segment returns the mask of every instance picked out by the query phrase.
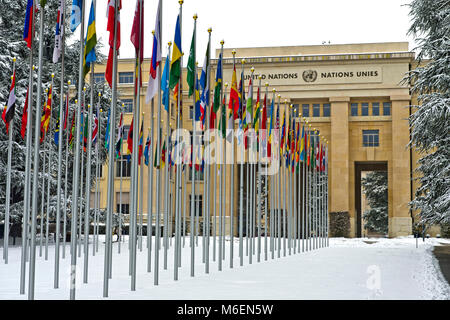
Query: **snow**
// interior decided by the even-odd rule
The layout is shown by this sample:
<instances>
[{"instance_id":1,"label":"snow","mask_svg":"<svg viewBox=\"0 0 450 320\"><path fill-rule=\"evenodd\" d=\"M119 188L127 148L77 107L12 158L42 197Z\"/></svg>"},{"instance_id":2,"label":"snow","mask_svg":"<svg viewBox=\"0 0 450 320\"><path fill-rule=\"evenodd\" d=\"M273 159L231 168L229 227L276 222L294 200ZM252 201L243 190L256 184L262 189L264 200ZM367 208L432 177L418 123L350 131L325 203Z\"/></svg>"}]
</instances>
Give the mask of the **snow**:
<instances>
[{"instance_id":1,"label":"snow","mask_svg":"<svg viewBox=\"0 0 450 320\"><path fill-rule=\"evenodd\" d=\"M195 278L190 278L190 256L189 237L187 237L182 256L182 264L178 281L173 281L173 252L171 247L168 256L168 269L163 271L163 250L160 251L160 286L153 286L154 273L147 273L147 256L145 240L142 253L138 249L137 264L137 287L135 292L130 291L130 278L128 274L128 243L122 243L122 254L117 253L117 242L113 246L113 278L110 282L109 299L148 299L152 300L165 299L208 299L217 300L237 299L242 300L257 299L399 299L403 300L418 299L450 299L450 288L443 277L438 264L432 253L433 245L450 244L450 240L431 238L424 241L420 238L416 249L416 239L409 237L403 237L392 239L352 239L336 238L330 239L330 247L294 255L284 257L272 259L269 251L268 261L264 261L264 248L262 248L261 262L257 264L255 255L251 266L247 256L244 257L244 267L239 267L239 258L235 257L233 270L229 265L229 250L230 240L226 242L226 260L223 264L223 271L218 271L218 262L210 262L210 273L205 275L205 268L201 260L201 237L196 251ZM39 256L39 248L37 248L36 288L35 299L69 299L69 283L70 257L61 260L60 279L60 289L53 289L54 246L50 246L48 262ZM77 299L103 299L103 244L101 241L98 254L92 258L92 244L90 248L89 263L89 284L82 284L83 254L77 260ZM10 263L6 265L0 261L0 299L27 299L26 295L19 295L20 246L9 249ZM239 253L239 241L235 239L234 255ZM212 261L212 247L210 256Z\"/></svg>"}]
</instances>

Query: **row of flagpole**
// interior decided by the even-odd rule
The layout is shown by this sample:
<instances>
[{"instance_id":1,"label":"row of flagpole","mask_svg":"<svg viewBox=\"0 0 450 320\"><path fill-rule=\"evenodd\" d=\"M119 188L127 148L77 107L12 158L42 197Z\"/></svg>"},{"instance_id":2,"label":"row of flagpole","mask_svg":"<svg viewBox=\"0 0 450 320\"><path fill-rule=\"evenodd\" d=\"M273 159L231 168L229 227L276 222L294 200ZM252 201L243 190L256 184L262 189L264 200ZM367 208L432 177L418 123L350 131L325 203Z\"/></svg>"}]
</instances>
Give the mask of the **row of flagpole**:
<instances>
[{"instance_id":1,"label":"row of flagpole","mask_svg":"<svg viewBox=\"0 0 450 320\"><path fill-rule=\"evenodd\" d=\"M242 62L241 83L239 93L236 80L236 51L233 51L233 79L230 87L229 118L226 115L226 90L228 85L223 83L223 40L217 67L215 100L210 104L211 57L211 29L200 86L203 90L200 98L196 63L196 16L194 17L193 56L193 81L188 81L193 99L193 155L191 160L190 248L191 249L190 275L195 276L195 247L198 245L198 224L200 215L196 190L197 157L205 158L197 147L197 112L202 122L208 121L201 135L204 140L210 135L210 129L215 129L214 120L219 111L224 134L221 143L216 135L214 143L220 144L225 162L218 165L204 164L204 198L207 205L203 205L202 262L205 264L205 274L210 270L211 213L214 212L212 245L214 262L216 260L216 242L218 238L218 270L221 271L227 253L225 252L226 200L229 191L230 240L229 267L234 268L234 234L236 233L239 241L239 265L244 266L244 224L246 233L246 254L248 255L250 265L255 252L259 263L261 261L262 243L261 235L264 235L264 260L268 260L269 244L273 260L275 255L275 246L281 256L281 241L283 237L283 256L286 256L286 244L291 255L291 248L300 252L300 242L304 251L329 245L325 240L327 237L327 168L322 168L322 161L326 163L328 151L323 149L325 140L320 147L326 156L320 156L320 170L305 164L305 155L302 161L289 160L289 165L278 157L278 150L267 156L268 138L272 141L273 136L266 137L268 84L266 86L262 113L260 107L261 77L259 77L257 108L253 115L253 86L249 84L249 99L245 99L244 59ZM148 86L146 104L151 102L148 153L153 156L154 119L154 98L157 96L157 139L156 139L155 167L156 167L156 197L153 201L153 168L151 162L148 164L147 271L151 272L153 216L155 218L155 233L156 233L154 252L154 284L159 285L160 227L163 212L164 269L167 269L168 249L171 246L172 228L168 226L175 220L174 262L174 281L179 279L179 268L181 268L182 239L186 234L186 171L184 180L182 179L182 167L177 162L174 182L174 199L171 198L170 168L171 156L164 170L165 191L163 194L164 210L161 210L162 159L164 150L161 150L161 117L163 103L167 111L165 146L171 150L181 146L179 131L170 146L170 102L166 100L164 104L162 91L177 90L175 129L182 129L182 81L181 25L182 25L182 0L178 17L175 41L173 42L172 61L166 60L166 66L170 64L166 79L161 75L162 1L159 1L154 38L150 77L155 87ZM75 1L80 11L80 47L78 94L76 113L71 121L76 122L74 165L73 165L73 190L72 189L70 299L76 299L76 268L77 268L77 249L79 257L81 253L81 234L84 234L83 282L88 283L89 232L90 233L90 181L91 180L92 126L94 104L94 58L90 66L90 103L87 106L88 117L86 189L83 196L84 157L81 151L82 119L87 89L84 87L85 67L88 61L84 36L84 1ZM139 150L143 147L141 122L141 65L143 58L143 0L137 0L136 16L138 24L135 31L138 39L136 47L135 105L133 109L132 145L131 155L131 205L129 225L131 290L136 291L137 271L137 246L142 251L143 203L143 167ZM42 41L39 42L38 94L36 103L34 149L32 147L31 133L32 112L28 112L20 294L25 294L25 269L30 250L28 299L35 299L36 221L38 215L37 200L38 177L39 177L39 152L40 152L41 91L42 89ZM109 280L112 279L112 226L115 202L114 180L115 161L118 151L112 146L116 142L116 129L119 129L119 136L121 140L121 124L116 128L117 105L117 64L120 43L120 18L121 1L109 1L110 57L108 59L107 78L112 90L107 135L109 140L103 296L109 296ZM66 132L65 192L62 191L63 132L59 132L54 287L59 287L61 193L63 193L63 207L66 208L69 135ZM268 164L250 164L250 149L258 148L252 141L247 153L246 178L244 179L245 147L248 136L244 133L255 127L260 143L259 157L281 162L281 172L268 176ZM96 142L93 256L98 250L100 200L98 196L99 163L99 141ZM66 108L64 108L64 23L61 23L60 36L62 50L59 121L68 122L68 92L66 97ZM239 121L238 144L241 158L236 201L239 204L235 211L234 193L235 193L234 178L235 177L234 121ZM289 132L285 135L283 129L280 153L290 149L285 157L299 157L300 149L292 151L292 146L288 146L287 134L294 135L297 122L293 121ZM11 139L13 122L9 122L10 145L8 151L7 209L9 205L10 171L11 171ZM269 130L279 129L280 94L279 97L275 128L271 127L274 117L275 90L273 92ZM30 95L28 100L33 105L33 66L32 36L30 49ZM48 249L50 181L47 182L46 258ZM231 181L227 188L227 141L231 142ZM41 1L40 19L40 39L42 38L45 1ZM302 162L302 174L287 174L297 161L298 168ZM216 195L217 183L219 183L219 220L217 226ZM66 214L64 214L63 237L63 258L65 258ZM284 119L295 117L285 103ZM312 127L302 117L303 131L306 125L309 139ZM8 236L5 237L4 260L7 262ZM244 181L248 181L245 195L245 222L244 222ZM31 170L31 151L34 150L34 170ZM29 221L31 220L31 240L28 248ZM97 114L98 125L95 127L100 138L100 122ZM41 209L41 242L44 210ZM32 1L31 21L34 21L34 2ZM305 143L302 154L308 152L303 134L302 143ZM318 137L313 141L313 150L320 142ZM82 232L83 202L84 202L84 231ZM214 208L211 208L211 190L213 191ZM48 172L51 168L51 153L49 153ZM60 10L65 13L64 1L61 2ZM8 227L8 208L4 224ZM119 230L119 254L122 229ZM254 77L254 70L252 67L250 84ZM60 130L60 122L55 125L55 130ZM29 204L31 202L31 219L29 219ZM49 91L49 98L53 89L53 81ZM92 4L95 20L95 1ZM34 32L34 23L31 22L31 32ZM234 232L235 222L240 227ZM298 145L299 128L295 142ZM171 43L169 43L168 59L170 55ZM153 215L153 203L157 213Z\"/></svg>"}]
</instances>

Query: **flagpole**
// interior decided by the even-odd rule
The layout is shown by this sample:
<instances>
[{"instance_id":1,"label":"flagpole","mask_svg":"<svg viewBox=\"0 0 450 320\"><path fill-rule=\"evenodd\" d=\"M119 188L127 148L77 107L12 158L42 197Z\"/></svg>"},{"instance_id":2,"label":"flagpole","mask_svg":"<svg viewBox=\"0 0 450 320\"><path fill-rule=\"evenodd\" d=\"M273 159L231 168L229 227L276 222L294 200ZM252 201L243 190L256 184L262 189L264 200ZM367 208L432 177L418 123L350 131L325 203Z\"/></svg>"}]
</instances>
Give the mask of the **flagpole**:
<instances>
[{"instance_id":1,"label":"flagpole","mask_svg":"<svg viewBox=\"0 0 450 320\"><path fill-rule=\"evenodd\" d=\"M265 259L263 260L267 261L268 259L268 241L267 237L268 227L268 210L267 212L268 207L267 203L268 199L268 194L269 190L267 180L267 165L269 164L266 164L265 169L266 173L264 176L260 175L261 179L261 185L263 180L264 180L265 191L263 195L264 197L264 202L265 206L264 213L264 247ZM269 140L269 138L267 134L267 122L265 118L266 123L264 123L266 129L265 138L266 136L265 144L266 150L265 154L267 158L268 138ZM266 96L268 96L268 88L269 84L266 82L265 87L266 85ZM266 111L266 115L267 113L267 102L264 107ZM260 169L262 169L262 166L260 166ZM261 191L262 193L262 189L261 187Z\"/></svg>"},{"instance_id":2,"label":"flagpole","mask_svg":"<svg viewBox=\"0 0 450 320\"><path fill-rule=\"evenodd\" d=\"M225 129L226 135L224 142L224 162L223 175L221 172L221 182L223 185L223 198L222 209L219 215L219 221L218 252L218 270L222 272L223 254L223 245L222 247L223 230L222 226L223 222L223 217L226 213L226 200L227 190L226 186L227 168L227 158L226 154L227 148L227 133L228 129ZM226 108L226 98L228 83L225 83L224 86L225 88L223 94L225 98L225 104L222 104L222 108ZM227 128L228 126L228 118L223 125ZM222 47L221 52L223 52L223 46L221 42ZM222 57L223 59L223 54ZM226 114L226 110L225 113Z\"/></svg>"},{"instance_id":3,"label":"flagpole","mask_svg":"<svg viewBox=\"0 0 450 320\"><path fill-rule=\"evenodd\" d=\"M99 146L101 142L101 117L102 109L99 110L100 101L98 101L97 110L98 119L97 120L98 124L97 131L96 156L96 169L95 190L94 219L93 240L92 253L94 257L96 252L97 237L97 233L99 225L99 211L100 201L98 193L99 182L100 176L100 171L101 169L99 161ZM100 100L101 95L100 91L98 94L99 100Z\"/></svg>"},{"instance_id":4,"label":"flagpole","mask_svg":"<svg viewBox=\"0 0 450 320\"><path fill-rule=\"evenodd\" d=\"M35 130L34 162L33 183L32 212L31 233L31 243L30 247L31 251L29 274L29 281L28 300L34 300L35 278L36 248L36 219L37 213L38 187L39 163L39 144L40 128L41 108L40 110L41 102L42 80L43 44L44 12L44 8L40 8L40 14L39 57L38 80L37 98L36 107Z\"/></svg>"},{"instance_id":5,"label":"flagpole","mask_svg":"<svg viewBox=\"0 0 450 320\"><path fill-rule=\"evenodd\" d=\"M108 297L109 282L110 274L110 259L112 255L111 246L110 246L112 235L111 236L112 226L112 216L114 212L114 149L110 144L115 142L116 116L117 92L117 42L118 20L118 2L116 1L114 5L115 14L114 19L114 30L113 57L112 89L112 96L110 110L109 146L108 155L109 160L108 169L107 209L106 214L105 243L104 269L103 290L103 297Z\"/></svg>"},{"instance_id":6,"label":"flagpole","mask_svg":"<svg viewBox=\"0 0 450 320\"><path fill-rule=\"evenodd\" d=\"M28 258L27 252L29 235L28 234L30 211L30 203L31 191L30 187L31 179L31 169L32 129L32 117L33 95L33 72L35 68L33 64L33 47L35 28L35 5L33 1L32 9L30 14L32 23L31 27L32 31L29 60L30 69L29 76L27 117L26 134L26 149L25 178L24 203L22 223L22 237L21 260L20 290L21 295L25 294L26 263Z\"/></svg>"},{"instance_id":7,"label":"flagpole","mask_svg":"<svg viewBox=\"0 0 450 320\"><path fill-rule=\"evenodd\" d=\"M139 160L141 163L140 167L139 188L139 248L140 252L142 252L143 244L142 246L143 228L143 178L144 172L143 170L144 166L143 162L142 155L139 155ZM140 130L139 132L139 145L141 140L140 134ZM145 115L145 114L143 111L142 116L143 120ZM143 136L142 137L142 142L143 144ZM143 150L143 145L141 147ZM143 134L143 130L142 133Z\"/></svg>"},{"instance_id":8,"label":"flagpole","mask_svg":"<svg viewBox=\"0 0 450 320\"><path fill-rule=\"evenodd\" d=\"M190 276L194 278L195 272L195 246L194 242L195 206L196 201L195 200L196 196L195 189L195 175L196 167L195 169L196 157L196 113L197 93L197 89L199 89L197 85L198 79L196 59L196 29L198 16L196 13L193 17L194 21L194 33L193 38L194 44L194 83L193 106L193 120L192 124L193 128L192 143L192 149L191 174L191 200L190 223L190 241L191 253Z\"/></svg>"},{"instance_id":9,"label":"flagpole","mask_svg":"<svg viewBox=\"0 0 450 320\"><path fill-rule=\"evenodd\" d=\"M243 209L244 177L245 151L245 137L243 125L243 120L244 108L246 108L244 98L245 87L244 82L245 84L244 69L245 59L241 59L242 69L242 84L241 89L242 87L241 100L241 118L242 128L241 153L240 178L239 184L240 188L240 201L239 230L239 248L240 266L243 266L243 217L244 211L243 213ZM233 260L232 249L234 246L233 237L232 233L232 239L230 249L231 251L230 264L230 268L234 267L233 266Z\"/></svg>"},{"instance_id":10,"label":"flagpole","mask_svg":"<svg viewBox=\"0 0 450 320\"><path fill-rule=\"evenodd\" d=\"M48 259L48 245L49 227L49 223L48 219L50 208L50 183L51 167L52 151L50 147L49 148L49 156L48 154L49 160L48 164L47 193L47 200L46 221L46 230L45 251L45 261L49 260ZM51 87L53 93L54 74L53 72L51 76L52 78L52 82ZM50 129L52 124L52 117L50 112L49 126L48 128ZM53 99L51 99L51 104L50 108L52 111L53 103ZM47 130L50 132L52 130ZM46 138L49 140L51 138Z\"/></svg>"},{"instance_id":11,"label":"flagpole","mask_svg":"<svg viewBox=\"0 0 450 320\"><path fill-rule=\"evenodd\" d=\"M39 251L39 257L42 257L43 236L43 215L44 211L45 195L45 167L46 163L45 150L45 145L42 151L41 149L43 156L42 175L42 179L41 202L40 223L40 228Z\"/></svg>"},{"instance_id":12,"label":"flagpole","mask_svg":"<svg viewBox=\"0 0 450 320\"><path fill-rule=\"evenodd\" d=\"M65 259L66 246L67 228L67 202L68 174L68 167L69 145L69 132L66 132L66 146L65 150L66 155L65 160L65 177L64 196L63 201L64 199L63 207L64 205L63 227L63 249L62 258ZM68 89L70 88L71 82L72 81L68 81ZM68 111L66 116L69 117L69 111ZM68 92L67 94L67 105L68 103Z\"/></svg>"},{"instance_id":13,"label":"flagpole","mask_svg":"<svg viewBox=\"0 0 450 320\"><path fill-rule=\"evenodd\" d=\"M12 138L13 128L14 122L15 110L11 121L10 122L9 133L8 131L9 137L8 156L7 171L6 194L5 218L4 231L4 249L3 256L6 264L8 264L8 258L9 236L9 232L10 210L10 201L11 179L11 173L12 151ZM13 61L13 74L12 79L14 79L16 59L14 56ZM15 91L15 83L14 86L13 90Z\"/></svg>"},{"instance_id":14,"label":"flagpole","mask_svg":"<svg viewBox=\"0 0 450 320\"><path fill-rule=\"evenodd\" d=\"M161 184L161 172L160 168L161 146L161 113L162 100L161 89L161 66L158 70L158 77L159 81L157 81L158 91L158 106L157 129L157 136L158 136L156 145L157 155L157 169L156 192L156 220L155 224L156 228L155 235L155 247L154 270L154 285L159 285L159 262L160 240L160 216L161 198L160 194ZM159 12L158 21L160 21L160 40L162 44L162 0L159 0L158 8L160 8ZM165 63L169 63L166 58ZM170 53L170 46L169 51Z\"/></svg>"}]
</instances>

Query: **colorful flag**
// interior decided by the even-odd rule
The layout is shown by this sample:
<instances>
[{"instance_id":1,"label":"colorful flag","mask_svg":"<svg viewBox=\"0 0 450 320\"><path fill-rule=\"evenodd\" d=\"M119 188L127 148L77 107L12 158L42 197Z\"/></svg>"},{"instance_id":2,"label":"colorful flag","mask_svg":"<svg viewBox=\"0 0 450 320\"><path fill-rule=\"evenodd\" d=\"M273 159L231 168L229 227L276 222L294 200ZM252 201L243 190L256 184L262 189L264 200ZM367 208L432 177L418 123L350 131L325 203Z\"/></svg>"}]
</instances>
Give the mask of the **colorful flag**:
<instances>
[{"instance_id":1,"label":"colorful flag","mask_svg":"<svg viewBox=\"0 0 450 320\"><path fill-rule=\"evenodd\" d=\"M304 125L302 128L302 133L300 145L300 161L303 162L305 161L305 134Z\"/></svg>"},{"instance_id":2,"label":"colorful flag","mask_svg":"<svg viewBox=\"0 0 450 320\"><path fill-rule=\"evenodd\" d=\"M88 144L88 140L89 134L88 135L89 125L89 119L88 112L85 113L87 113L85 117L83 131L82 129L83 135L83 148L84 152L86 152Z\"/></svg>"},{"instance_id":3,"label":"colorful flag","mask_svg":"<svg viewBox=\"0 0 450 320\"><path fill-rule=\"evenodd\" d=\"M58 62L61 55L62 49L62 45L64 33L64 28L63 28L65 21L64 16L65 18L65 0L60 0L58 11L56 27L55 36L55 45L53 53L53 63L57 63Z\"/></svg>"},{"instance_id":4,"label":"colorful flag","mask_svg":"<svg viewBox=\"0 0 450 320\"><path fill-rule=\"evenodd\" d=\"M94 146L97 142L98 136L98 132L99 114L99 106L100 102L98 102L96 109L96 114L94 114L94 122L93 126L92 137L93 144Z\"/></svg>"},{"instance_id":5,"label":"colorful flag","mask_svg":"<svg viewBox=\"0 0 450 320\"><path fill-rule=\"evenodd\" d=\"M121 157L122 153L123 135L124 128L123 121L123 113L121 113L118 129L118 135L116 141L115 147L116 151L116 159L118 159Z\"/></svg>"},{"instance_id":6,"label":"colorful flag","mask_svg":"<svg viewBox=\"0 0 450 320\"><path fill-rule=\"evenodd\" d=\"M113 60L114 54L115 23L116 18L115 6L116 0L109 0L107 10L107 16L108 20L107 25L107 31L110 32L109 37L109 44L110 48L107 63L105 74L105 78L112 89ZM118 25L117 26L117 34L116 45L115 50L119 50L120 46L120 11L122 7L122 1L118 0L119 1L118 5L117 20Z\"/></svg>"},{"instance_id":7,"label":"colorful flag","mask_svg":"<svg viewBox=\"0 0 450 320\"><path fill-rule=\"evenodd\" d=\"M24 27L23 38L27 43L27 47L31 49L34 36L34 10L35 12L34 0L28 0L27 3L25 22Z\"/></svg>"},{"instance_id":8,"label":"colorful flag","mask_svg":"<svg viewBox=\"0 0 450 320\"><path fill-rule=\"evenodd\" d=\"M28 109L29 100L29 89L28 87L27 91L25 103L23 111L22 120L21 131L21 135L24 140L27 128Z\"/></svg>"},{"instance_id":9,"label":"colorful flag","mask_svg":"<svg viewBox=\"0 0 450 320\"><path fill-rule=\"evenodd\" d=\"M15 104L16 98L15 91L16 91L15 87L16 77L16 72L14 71L12 79L12 83L10 88L10 92L8 100L7 107L3 109L2 118L5 123L7 128L8 133L9 123L13 118L15 113Z\"/></svg>"},{"instance_id":10,"label":"colorful flag","mask_svg":"<svg viewBox=\"0 0 450 320\"><path fill-rule=\"evenodd\" d=\"M58 113L58 117L55 129L54 137L54 141L57 146L59 142L60 123L60 120L59 115Z\"/></svg>"},{"instance_id":11,"label":"colorful flag","mask_svg":"<svg viewBox=\"0 0 450 320\"><path fill-rule=\"evenodd\" d=\"M41 118L41 124L40 128L41 132L41 137L40 142L41 144L44 140L46 132L47 133L49 125L51 115L51 111L52 91L52 86L50 86L48 93L48 98L47 102L45 106L44 112Z\"/></svg>"},{"instance_id":12,"label":"colorful flag","mask_svg":"<svg viewBox=\"0 0 450 320\"><path fill-rule=\"evenodd\" d=\"M238 116L239 106L239 95L237 86L236 69L235 64L234 67L232 77L232 82L230 92L229 109L233 111L233 116L234 120L238 119L239 115Z\"/></svg>"},{"instance_id":13,"label":"colorful flag","mask_svg":"<svg viewBox=\"0 0 450 320\"><path fill-rule=\"evenodd\" d=\"M267 134L266 130L267 126L267 97L265 93L264 98L262 111L261 124L261 158L263 158L268 156L267 151Z\"/></svg>"},{"instance_id":14,"label":"colorful flag","mask_svg":"<svg viewBox=\"0 0 450 320\"><path fill-rule=\"evenodd\" d=\"M252 79L250 76L248 92L248 97L246 103L246 119L247 129L252 122L252 117L253 99L253 84Z\"/></svg>"},{"instance_id":15,"label":"colorful flag","mask_svg":"<svg viewBox=\"0 0 450 320\"><path fill-rule=\"evenodd\" d=\"M256 108L253 121L253 126L257 134L259 130L259 126L260 108L260 90L258 87L257 96Z\"/></svg>"},{"instance_id":16,"label":"colorful flag","mask_svg":"<svg viewBox=\"0 0 450 320\"><path fill-rule=\"evenodd\" d=\"M210 53L210 42L208 42L207 49L201 74L200 81L200 85L202 89L201 99L202 123L204 124L206 120L205 116L206 108L209 107L210 79L209 75ZM211 113L209 121L210 121L210 128L213 128L214 126L215 115Z\"/></svg>"},{"instance_id":17,"label":"colorful flag","mask_svg":"<svg viewBox=\"0 0 450 320\"><path fill-rule=\"evenodd\" d=\"M143 51L144 47L144 5L142 0L136 0L136 5L135 14L132 27L130 39L133 44L135 48L136 57L135 88L135 96L137 93L138 85L142 88L142 72L141 65L143 61L144 53ZM140 82L138 83L138 77Z\"/></svg>"},{"instance_id":18,"label":"colorful flag","mask_svg":"<svg viewBox=\"0 0 450 320\"><path fill-rule=\"evenodd\" d=\"M65 105L66 105L64 117L64 125L63 130L66 130L67 126L68 117L69 113L69 96L67 93L66 97L66 101Z\"/></svg>"},{"instance_id":19,"label":"colorful flag","mask_svg":"<svg viewBox=\"0 0 450 320\"><path fill-rule=\"evenodd\" d=\"M223 79L222 70L222 53L220 53L218 62L217 66L216 77L216 82L214 92L214 107L213 111L216 115L218 111L219 110L221 101L220 100L221 96Z\"/></svg>"},{"instance_id":20,"label":"colorful flag","mask_svg":"<svg viewBox=\"0 0 450 320\"><path fill-rule=\"evenodd\" d=\"M144 123L142 119L141 126L139 134L139 138L138 155L138 165L141 165L141 159L143 155L143 127Z\"/></svg>"},{"instance_id":21,"label":"colorful flag","mask_svg":"<svg viewBox=\"0 0 450 320\"><path fill-rule=\"evenodd\" d=\"M187 81L189 88L189 98L193 94L195 90L196 68L196 24L194 24L194 29L191 43L189 59L188 58L187 71Z\"/></svg>"},{"instance_id":22,"label":"colorful flag","mask_svg":"<svg viewBox=\"0 0 450 320\"><path fill-rule=\"evenodd\" d=\"M83 0L73 0L72 5L71 19L70 24L70 28L73 33L81 23L82 10Z\"/></svg>"},{"instance_id":23,"label":"colorful flag","mask_svg":"<svg viewBox=\"0 0 450 320\"><path fill-rule=\"evenodd\" d=\"M200 99L199 86L199 81L200 80L196 79L195 94L195 122L198 122L202 120L202 115ZM201 127L202 127L203 130L203 124Z\"/></svg>"},{"instance_id":24,"label":"colorful flag","mask_svg":"<svg viewBox=\"0 0 450 320\"><path fill-rule=\"evenodd\" d=\"M153 41L152 58L150 66L149 77L146 96L146 103L150 103L151 99L154 97L157 92L159 79L159 73L157 72L160 67L162 61L161 38L161 9L159 4L158 6L157 15L155 28L155 32L153 36ZM163 86L162 84L162 88L165 88L165 81Z\"/></svg>"},{"instance_id":25,"label":"colorful flag","mask_svg":"<svg viewBox=\"0 0 450 320\"><path fill-rule=\"evenodd\" d=\"M74 110L73 113L72 121L70 130L69 141L69 145L72 150L73 148L73 143L75 131L75 122L76 110Z\"/></svg>"},{"instance_id":26,"label":"colorful flag","mask_svg":"<svg viewBox=\"0 0 450 320\"><path fill-rule=\"evenodd\" d=\"M106 128L105 137L105 147L107 151L108 152L109 152L109 148L110 130L110 121L111 109L109 109L108 112L107 124Z\"/></svg>"},{"instance_id":27,"label":"colorful flag","mask_svg":"<svg viewBox=\"0 0 450 320\"><path fill-rule=\"evenodd\" d=\"M181 73L181 59L182 55L181 36L180 20L180 16L178 16L177 19L173 46L172 57L171 61L170 70L169 86L172 91L178 82L179 82Z\"/></svg>"},{"instance_id":28,"label":"colorful flag","mask_svg":"<svg viewBox=\"0 0 450 320\"><path fill-rule=\"evenodd\" d=\"M166 59L164 68L163 72L161 85L163 93L162 98L162 103L165 107L165 111L169 112L170 98L169 78L170 70L169 72L170 66L170 59L169 54Z\"/></svg>"},{"instance_id":29,"label":"colorful flag","mask_svg":"<svg viewBox=\"0 0 450 320\"><path fill-rule=\"evenodd\" d=\"M96 29L95 22L95 16L94 1L92 1L89 16L87 32L85 42L83 67L84 77L89 73L90 69L90 64L97 60L95 51L95 47L97 43Z\"/></svg>"},{"instance_id":30,"label":"colorful flag","mask_svg":"<svg viewBox=\"0 0 450 320\"><path fill-rule=\"evenodd\" d=\"M151 144L150 135L150 131L149 133L146 142L144 152L144 162L147 167L149 166L150 148L150 142Z\"/></svg>"},{"instance_id":31,"label":"colorful flag","mask_svg":"<svg viewBox=\"0 0 450 320\"><path fill-rule=\"evenodd\" d=\"M134 117L131 122L130 128L128 133L127 142L127 154L130 155L132 154L133 148L133 137L134 121Z\"/></svg>"},{"instance_id":32,"label":"colorful flag","mask_svg":"<svg viewBox=\"0 0 450 320\"><path fill-rule=\"evenodd\" d=\"M273 141L274 137L273 138L273 133L274 117L274 100L272 100L272 102L269 113L270 117L269 133L268 146L268 157L271 158L272 154L271 148L272 148Z\"/></svg>"}]
</instances>

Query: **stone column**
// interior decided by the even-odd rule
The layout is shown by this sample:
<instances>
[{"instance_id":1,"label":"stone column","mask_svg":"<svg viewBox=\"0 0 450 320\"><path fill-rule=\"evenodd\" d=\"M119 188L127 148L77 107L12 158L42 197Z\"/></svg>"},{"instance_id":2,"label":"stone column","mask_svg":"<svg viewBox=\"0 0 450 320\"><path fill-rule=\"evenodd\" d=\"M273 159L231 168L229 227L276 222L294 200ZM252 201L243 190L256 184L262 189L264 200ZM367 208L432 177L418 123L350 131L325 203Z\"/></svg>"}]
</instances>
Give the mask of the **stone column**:
<instances>
[{"instance_id":1,"label":"stone column","mask_svg":"<svg viewBox=\"0 0 450 320\"><path fill-rule=\"evenodd\" d=\"M408 119L410 110L406 107L410 105L410 96L406 95L404 96L391 96L392 106L391 110L392 120L392 163L388 168L392 168L392 172L389 176L390 179L389 184L389 192L393 195L388 198L393 200L390 202L389 219L389 237L404 236L412 234L412 221L408 203L411 199L410 179L410 152L407 146L410 137Z\"/></svg>"},{"instance_id":2,"label":"stone column","mask_svg":"<svg viewBox=\"0 0 450 320\"><path fill-rule=\"evenodd\" d=\"M349 200L351 191L349 185L349 125L348 121L349 117L349 107L350 97L330 97L331 111L331 117L330 160L330 175L329 179L330 193L330 212L345 211L350 212L351 235L354 235L355 223L354 213L352 214L349 206L350 202Z\"/></svg>"}]
</instances>

